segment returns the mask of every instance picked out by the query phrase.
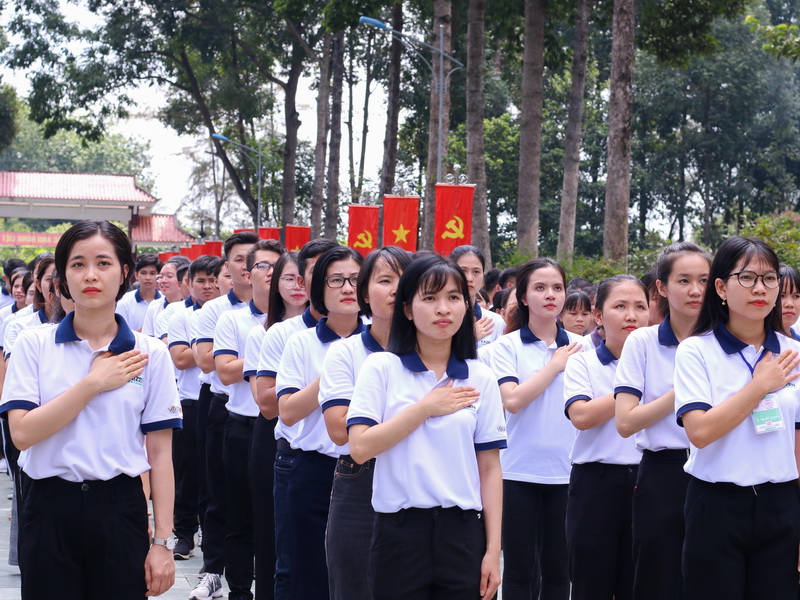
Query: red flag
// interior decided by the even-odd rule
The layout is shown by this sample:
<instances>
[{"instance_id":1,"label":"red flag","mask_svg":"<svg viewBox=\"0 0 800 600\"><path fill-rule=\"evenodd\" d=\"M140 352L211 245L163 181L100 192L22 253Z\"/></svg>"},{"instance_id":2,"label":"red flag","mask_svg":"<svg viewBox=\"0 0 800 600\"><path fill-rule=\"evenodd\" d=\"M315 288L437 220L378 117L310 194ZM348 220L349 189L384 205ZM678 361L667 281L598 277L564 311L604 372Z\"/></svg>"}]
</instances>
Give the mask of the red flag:
<instances>
[{"instance_id":1,"label":"red flag","mask_svg":"<svg viewBox=\"0 0 800 600\"><path fill-rule=\"evenodd\" d=\"M364 256L377 248L379 207L351 204L348 208L349 219L348 236L348 246L354 249Z\"/></svg>"},{"instance_id":2,"label":"red flag","mask_svg":"<svg viewBox=\"0 0 800 600\"><path fill-rule=\"evenodd\" d=\"M251 228L238 228L233 230L233 234L235 234L245 232L251 232L254 230Z\"/></svg>"},{"instance_id":3,"label":"red flag","mask_svg":"<svg viewBox=\"0 0 800 600\"><path fill-rule=\"evenodd\" d=\"M384 199L384 216L383 239L385 245L394 245L412 252L417 251L417 240L419 205L419 197L410 197L386 195Z\"/></svg>"},{"instance_id":4,"label":"red flag","mask_svg":"<svg viewBox=\"0 0 800 600\"><path fill-rule=\"evenodd\" d=\"M310 234L311 230L310 226L305 226L285 225L285 248L289 251L296 250L300 250L304 244L310 241Z\"/></svg>"},{"instance_id":5,"label":"red flag","mask_svg":"<svg viewBox=\"0 0 800 600\"><path fill-rule=\"evenodd\" d=\"M280 240L280 228L276 227L258 227L258 235L259 239L267 239Z\"/></svg>"},{"instance_id":6,"label":"red flag","mask_svg":"<svg viewBox=\"0 0 800 600\"><path fill-rule=\"evenodd\" d=\"M205 251L208 255L212 256L221 257L222 256L223 242L221 241L206 241L205 244Z\"/></svg>"},{"instance_id":7,"label":"red flag","mask_svg":"<svg viewBox=\"0 0 800 600\"><path fill-rule=\"evenodd\" d=\"M436 184L434 239L434 250L439 254L448 255L458 246L471 243L472 216L472 210L474 191L474 185L460 185Z\"/></svg>"}]
</instances>

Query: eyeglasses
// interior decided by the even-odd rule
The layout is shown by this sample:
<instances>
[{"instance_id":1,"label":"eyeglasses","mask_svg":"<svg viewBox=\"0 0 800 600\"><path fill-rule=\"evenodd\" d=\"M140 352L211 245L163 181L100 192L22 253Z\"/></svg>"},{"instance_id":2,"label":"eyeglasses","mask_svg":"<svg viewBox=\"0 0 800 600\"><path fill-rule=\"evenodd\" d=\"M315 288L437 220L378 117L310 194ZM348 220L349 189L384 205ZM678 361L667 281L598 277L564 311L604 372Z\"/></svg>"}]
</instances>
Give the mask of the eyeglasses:
<instances>
[{"instance_id":1,"label":"eyeglasses","mask_svg":"<svg viewBox=\"0 0 800 600\"><path fill-rule=\"evenodd\" d=\"M294 276L286 275L279 278L281 283L285 288L290 289L296 286L302 287L299 276Z\"/></svg>"},{"instance_id":2,"label":"eyeglasses","mask_svg":"<svg viewBox=\"0 0 800 600\"><path fill-rule=\"evenodd\" d=\"M330 277L325 277L324 280L329 288L335 288L333 289L342 288L345 284L345 282L349 282L352 287L355 288L357 287L358 276L347 277L337 276Z\"/></svg>"},{"instance_id":3,"label":"eyeglasses","mask_svg":"<svg viewBox=\"0 0 800 600\"><path fill-rule=\"evenodd\" d=\"M761 278L763 285L769 289L775 289L779 287L780 283L780 275L775 271L768 271L762 274L756 274L754 271L744 271L732 273L727 277L730 277L736 276L740 285L745 288L751 288L755 286L759 278Z\"/></svg>"},{"instance_id":4,"label":"eyeglasses","mask_svg":"<svg viewBox=\"0 0 800 600\"><path fill-rule=\"evenodd\" d=\"M258 270L264 272L268 271L274 268L275 264L266 262L267 261L261 261L263 262L258 262L253 265L253 268Z\"/></svg>"}]
</instances>

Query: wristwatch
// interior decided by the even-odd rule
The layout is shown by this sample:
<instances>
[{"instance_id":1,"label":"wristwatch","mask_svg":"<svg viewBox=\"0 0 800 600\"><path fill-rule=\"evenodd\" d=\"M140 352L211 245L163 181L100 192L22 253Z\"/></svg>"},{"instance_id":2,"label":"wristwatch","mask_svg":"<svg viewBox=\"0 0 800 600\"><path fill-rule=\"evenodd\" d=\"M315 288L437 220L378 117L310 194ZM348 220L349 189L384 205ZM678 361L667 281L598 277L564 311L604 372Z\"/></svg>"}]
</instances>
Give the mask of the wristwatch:
<instances>
[{"instance_id":1,"label":"wristwatch","mask_svg":"<svg viewBox=\"0 0 800 600\"><path fill-rule=\"evenodd\" d=\"M153 538L152 545L158 545L166 547L170 551L174 550L176 543L176 539L174 535L173 535L165 539L161 538Z\"/></svg>"}]
</instances>

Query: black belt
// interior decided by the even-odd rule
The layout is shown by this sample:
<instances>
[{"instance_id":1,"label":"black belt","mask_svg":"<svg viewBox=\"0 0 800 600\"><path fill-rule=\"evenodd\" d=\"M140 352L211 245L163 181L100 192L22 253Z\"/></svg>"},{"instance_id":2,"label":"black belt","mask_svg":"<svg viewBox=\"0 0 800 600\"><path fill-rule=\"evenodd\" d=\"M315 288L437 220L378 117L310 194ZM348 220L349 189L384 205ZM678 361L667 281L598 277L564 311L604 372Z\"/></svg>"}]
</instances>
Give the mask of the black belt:
<instances>
[{"instance_id":1,"label":"black belt","mask_svg":"<svg viewBox=\"0 0 800 600\"><path fill-rule=\"evenodd\" d=\"M250 417L242 415L229 411L228 412L228 417L233 420L242 423L252 426L255 424L257 417Z\"/></svg>"},{"instance_id":2,"label":"black belt","mask_svg":"<svg viewBox=\"0 0 800 600\"><path fill-rule=\"evenodd\" d=\"M659 451L643 450L643 459L646 458L650 460L662 462L669 462L678 461L685 462L689 457L689 448L685 449L664 449Z\"/></svg>"},{"instance_id":3,"label":"black belt","mask_svg":"<svg viewBox=\"0 0 800 600\"><path fill-rule=\"evenodd\" d=\"M276 450L288 455L296 456L302 453L302 450L297 449L293 449L288 441L284 438L279 438L276 443Z\"/></svg>"}]
</instances>

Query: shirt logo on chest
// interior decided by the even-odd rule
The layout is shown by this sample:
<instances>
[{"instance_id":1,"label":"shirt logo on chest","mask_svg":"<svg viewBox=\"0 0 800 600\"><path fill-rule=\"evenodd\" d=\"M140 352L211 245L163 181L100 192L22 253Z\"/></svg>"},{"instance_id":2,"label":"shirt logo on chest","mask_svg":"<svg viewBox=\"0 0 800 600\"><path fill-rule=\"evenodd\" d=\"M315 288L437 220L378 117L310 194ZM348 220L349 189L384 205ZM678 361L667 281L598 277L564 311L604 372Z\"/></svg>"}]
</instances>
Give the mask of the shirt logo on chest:
<instances>
[{"instance_id":1,"label":"shirt logo on chest","mask_svg":"<svg viewBox=\"0 0 800 600\"><path fill-rule=\"evenodd\" d=\"M140 386L143 386L143 380L141 376L137 376L130 380L128 383Z\"/></svg>"}]
</instances>

